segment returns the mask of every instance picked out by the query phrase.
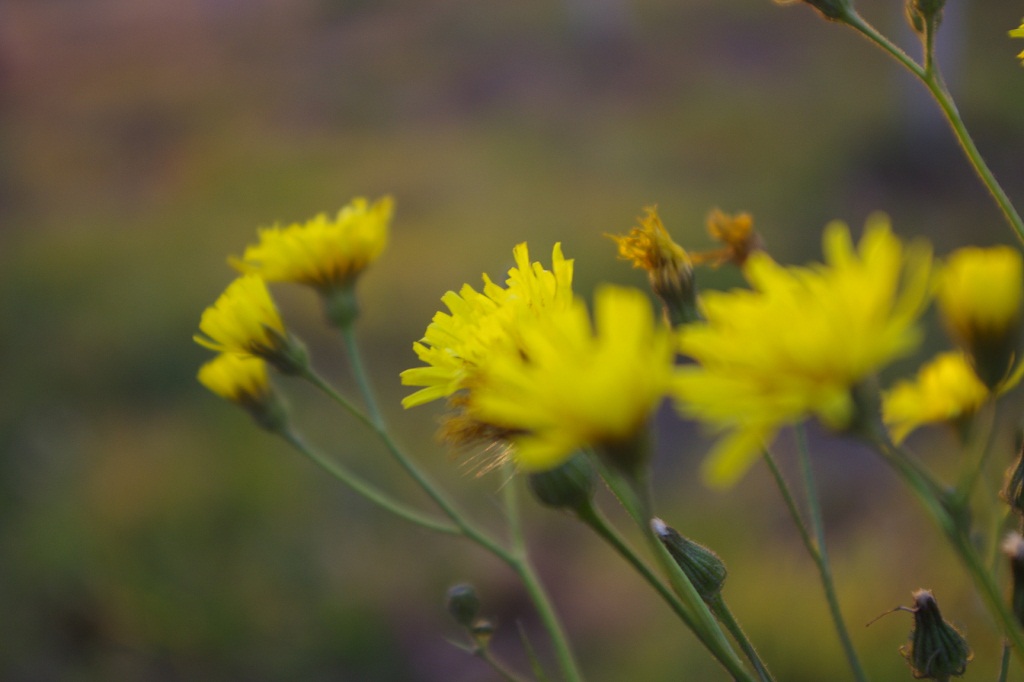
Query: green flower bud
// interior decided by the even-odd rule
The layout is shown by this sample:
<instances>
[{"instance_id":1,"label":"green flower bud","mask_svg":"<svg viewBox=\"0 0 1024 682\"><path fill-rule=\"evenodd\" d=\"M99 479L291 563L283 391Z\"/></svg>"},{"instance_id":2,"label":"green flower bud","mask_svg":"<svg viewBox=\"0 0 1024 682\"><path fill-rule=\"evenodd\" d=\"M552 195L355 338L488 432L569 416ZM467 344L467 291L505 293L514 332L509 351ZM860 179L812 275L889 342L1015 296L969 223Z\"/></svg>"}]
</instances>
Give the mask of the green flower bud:
<instances>
[{"instance_id":1,"label":"green flower bud","mask_svg":"<svg viewBox=\"0 0 1024 682\"><path fill-rule=\"evenodd\" d=\"M659 517L651 520L651 527L705 602L717 597L721 590L727 575L727 570L723 561L711 550L682 536L676 530L666 525Z\"/></svg>"},{"instance_id":2,"label":"green flower bud","mask_svg":"<svg viewBox=\"0 0 1024 682\"><path fill-rule=\"evenodd\" d=\"M941 21L943 8L946 0L907 0L905 7L907 18L912 28L919 34L924 35L929 26L931 31L935 30Z\"/></svg>"},{"instance_id":3,"label":"green flower bud","mask_svg":"<svg viewBox=\"0 0 1024 682\"><path fill-rule=\"evenodd\" d=\"M910 644L899 649L910 664L915 678L947 681L952 676L961 676L965 671L967 663L972 660L973 654L959 631L943 619L932 593L928 590L921 589L912 594L916 604L912 610L915 622Z\"/></svg>"},{"instance_id":4,"label":"green flower bud","mask_svg":"<svg viewBox=\"0 0 1024 682\"><path fill-rule=\"evenodd\" d=\"M480 608L480 602L474 587L468 584L458 584L448 589L446 605L449 612L458 623L467 628L472 628Z\"/></svg>"},{"instance_id":5,"label":"green flower bud","mask_svg":"<svg viewBox=\"0 0 1024 682\"><path fill-rule=\"evenodd\" d=\"M596 474L588 456L582 453L578 453L563 464L553 469L530 474L527 479L530 490L541 503L552 508L563 508L573 510L579 510L589 505L594 493Z\"/></svg>"}]
</instances>

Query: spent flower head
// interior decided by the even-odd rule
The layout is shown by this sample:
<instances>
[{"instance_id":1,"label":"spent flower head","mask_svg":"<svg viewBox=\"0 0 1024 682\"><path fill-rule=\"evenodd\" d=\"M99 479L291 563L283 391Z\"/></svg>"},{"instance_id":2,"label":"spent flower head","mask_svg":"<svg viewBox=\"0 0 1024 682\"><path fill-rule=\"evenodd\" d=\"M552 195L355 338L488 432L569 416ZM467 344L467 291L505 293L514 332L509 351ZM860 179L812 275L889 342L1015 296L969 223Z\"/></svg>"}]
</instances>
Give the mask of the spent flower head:
<instances>
[{"instance_id":1,"label":"spent flower head","mask_svg":"<svg viewBox=\"0 0 1024 682\"><path fill-rule=\"evenodd\" d=\"M584 303L578 299L569 307L546 316L523 320L519 330L522 352L500 354L489 358L483 369L483 380L471 391L468 411L481 421L501 426L512 431L513 457L523 470L538 471L557 467L579 449L587 446L625 453L645 430L649 417L667 393L674 357L672 331L656 321L649 299L639 290L606 286L596 291L593 324Z\"/></svg>"},{"instance_id":2,"label":"spent flower head","mask_svg":"<svg viewBox=\"0 0 1024 682\"><path fill-rule=\"evenodd\" d=\"M377 259L387 244L390 220L393 212L393 200L386 196L371 204L363 197L355 198L332 218L323 213L303 223L294 223L284 227L276 226L259 230L259 242L247 247L241 258L232 258L230 262L243 272L257 274L269 281L286 281L309 285L324 291L349 285L373 262Z\"/></svg>"},{"instance_id":3,"label":"spent flower head","mask_svg":"<svg viewBox=\"0 0 1024 682\"><path fill-rule=\"evenodd\" d=\"M901 381L883 395L883 420L889 429L895 443L899 443L912 431L925 424L936 423L947 423L954 424L976 412L990 396L989 390L981 381L962 352L953 351L940 354L921 368L914 379Z\"/></svg>"},{"instance_id":4,"label":"spent flower head","mask_svg":"<svg viewBox=\"0 0 1024 682\"><path fill-rule=\"evenodd\" d=\"M964 673L967 665L973 658L973 654L962 634L952 625L943 619L936 601L931 591L922 589L913 593L915 604L914 609L909 609L914 615L914 627L909 644L899 649L910 664L915 678L920 679L930 679L946 682L953 676L959 677Z\"/></svg>"},{"instance_id":5,"label":"spent flower head","mask_svg":"<svg viewBox=\"0 0 1024 682\"><path fill-rule=\"evenodd\" d=\"M782 267L764 253L753 253L743 270L753 289L703 293L702 298L706 322L684 326L680 334L680 350L697 362L680 368L673 391L680 411L728 434L719 441L703 466L704 477L711 485L728 486L741 476L781 426L815 416L834 429L850 428L857 412L851 390L886 364L915 350L921 336L915 324L931 293L931 251L922 243L905 248L891 231L887 218L878 215L870 219L856 250L844 223L830 223L824 234L825 265Z\"/></svg>"},{"instance_id":6,"label":"spent flower head","mask_svg":"<svg viewBox=\"0 0 1024 682\"><path fill-rule=\"evenodd\" d=\"M951 335L967 352L978 375L987 386L994 387L1003 382L1011 370L1018 352L1020 337L1022 299L1024 295L1024 265L1020 252L1008 245L988 248L970 247L962 248L950 255L941 270L937 295L940 311Z\"/></svg>"},{"instance_id":7,"label":"spent flower head","mask_svg":"<svg viewBox=\"0 0 1024 682\"><path fill-rule=\"evenodd\" d=\"M716 241L722 244L722 248L691 254L694 264L708 263L715 268L727 263L742 267L751 254L764 248L759 234L753 229L753 217L748 213L727 214L718 209L713 209L708 215L706 223L708 234Z\"/></svg>"}]
</instances>

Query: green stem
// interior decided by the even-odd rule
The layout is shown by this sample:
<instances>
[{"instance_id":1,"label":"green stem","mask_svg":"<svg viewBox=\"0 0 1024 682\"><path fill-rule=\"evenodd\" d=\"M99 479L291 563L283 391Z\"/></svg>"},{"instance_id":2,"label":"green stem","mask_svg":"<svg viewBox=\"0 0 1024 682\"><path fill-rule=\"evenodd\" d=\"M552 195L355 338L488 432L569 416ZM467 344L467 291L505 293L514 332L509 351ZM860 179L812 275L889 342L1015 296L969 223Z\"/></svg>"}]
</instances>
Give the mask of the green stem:
<instances>
[{"instance_id":1,"label":"green stem","mask_svg":"<svg viewBox=\"0 0 1024 682\"><path fill-rule=\"evenodd\" d=\"M1003 642L1003 649L1001 658L1000 671L997 682L1007 682L1008 675L1011 645L1005 639Z\"/></svg>"},{"instance_id":2,"label":"green stem","mask_svg":"<svg viewBox=\"0 0 1024 682\"><path fill-rule=\"evenodd\" d=\"M746 635L741 626L727 605L723 597L719 594L710 600L709 607L719 621L726 627L727 631L731 634L755 669L762 682L774 682L773 678L761 659L752 643Z\"/></svg>"},{"instance_id":3,"label":"green stem","mask_svg":"<svg viewBox=\"0 0 1024 682\"><path fill-rule=\"evenodd\" d=\"M817 501L813 477L810 470L810 458L806 456L807 444L802 430L798 428L798 438L801 454L801 464L811 517L811 528L808 528L790 488L771 453L766 449L761 452L788 511L810 557L818 571L818 575L828 606L828 612L832 620L851 671L855 679L861 682L867 679L861 666L852 642L843 617L824 546L824 529L821 520L821 511Z\"/></svg>"},{"instance_id":4,"label":"green stem","mask_svg":"<svg viewBox=\"0 0 1024 682\"><path fill-rule=\"evenodd\" d=\"M968 160L983 183L989 191L1019 240L1024 241L1024 222L986 163L967 130L951 95L946 87L934 62L931 42L925 44L927 68L920 65L851 9L844 19L846 23L895 59L924 84L943 112Z\"/></svg>"},{"instance_id":5,"label":"green stem","mask_svg":"<svg viewBox=\"0 0 1024 682\"><path fill-rule=\"evenodd\" d=\"M455 526L433 519L402 503L362 479L342 465L327 458L310 446L292 430L288 429L278 432L282 438L310 460L357 493L386 510L408 521L428 529L451 535L462 535L461 530Z\"/></svg>"},{"instance_id":6,"label":"green stem","mask_svg":"<svg viewBox=\"0 0 1024 682\"><path fill-rule=\"evenodd\" d=\"M369 380L359 346L355 337L354 325L348 325L341 328L342 334L357 387L366 404L368 415L373 424L383 430L385 426L381 412L380 412L372 384Z\"/></svg>"},{"instance_id":7,"label":"green stem","mask_svg":"<svg viewBox=\"0 0 1024 682\"><path fill-rule=\"evenodd\" d=\"M641 481L606 467L604 474L604 479L643 534L651 551L673 590L691 615L693 621L691 629L713 656L725 667L735 680L742 682L756 682L737 655L712 614L689 579L668 552L649 523L652 517L646 481Z\"/></svg>"},{"instance_id":8,"label":"green stem","mask_svg":"<svg viewBox=\"0 0 1024 682\"><path fill-rule=\"evenodd\" d=\"M532 567L526 559L508 550L470 522L447 496L394 441L386 428L366 415L311 368L306 367L301 376L322 391L376 434L388 451L404 470L451 520L463 535L501 560L519 575L541 618L546 627L564 676L567 682L579 682L582 678L572 653L567 637L551 604Z\"/></svg>"},{"instance_id":9,"label":"green stem","mask_svg":"<svg viewBox=\"0 0 1024 682\"><path fill-rule=\"evenodd\" d=\"M965 445L966 455L973 451L977 453L972 457L968 456L964 458L969 467L961 477L954 494L955 503L959 506L966 506L971 495L979 479L983 474L991 452L991 442L995 420L996 405L994 400L987 402L975 416L971 423Z\"/></svg>"}]
</instances>

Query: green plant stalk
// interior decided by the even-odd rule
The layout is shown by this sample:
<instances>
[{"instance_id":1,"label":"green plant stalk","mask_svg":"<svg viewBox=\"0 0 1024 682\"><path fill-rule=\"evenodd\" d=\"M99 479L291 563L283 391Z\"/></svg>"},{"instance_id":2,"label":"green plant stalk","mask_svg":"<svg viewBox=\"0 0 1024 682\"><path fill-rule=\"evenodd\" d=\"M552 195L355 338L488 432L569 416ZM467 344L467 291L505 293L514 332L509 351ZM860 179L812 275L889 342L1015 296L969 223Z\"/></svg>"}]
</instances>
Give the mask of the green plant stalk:
<instances>
[{"instance_id":1,"label":"green plant stalk","mask_svg":"<svg viewBox=\"0 0 1024 682\"><path fill-rule=\"evenodd\" d=\"M461 535L462 531L457 527L429 517L397 500L365 481L342 465L324 456L306 443L300 436L290 429L285 429L278 434L298 451L332 476L365 498L397 516L427 529L450 535Z\"/></svg>"},{"instance_id":2,"label":"green plant stalk","mask_svg":"<svg viewBox=\"0 0 1024 682\"><path fill-rule=\"evenodd\" d=\"M738 621L735 617L722 596L718 594L708 601L708 605L712 612L732 636L753 666L762 682L774 682L774 679L763 662Z\"/></svg>"},{"instance_id":3,"label":"green plant stalk","mask_svg":"<svg viewBox=\"0 0 1024 682\"><path fill-rule=\"evenodd\" d=\"M968 467L959 479L954 496L954 505L962 507L966 507L978 481L983 475L991 453L991 443L996 409L995 400L989 400L974 417L969 430L969 434L965 441L965 448L978 451L974 457L965 457Z\"/></svg>"},{"instance_id":4,"label":"green plant stalk","mask_svg":"<svg viewBox=\"0 0 1024 682\"><path fill-rule=\"evenodd\" d=\"M920 500L931 517L943 531L964 565L987 606L991 615L1003 631L1004 636L1012 643L1016 656L1024 663L1024 639L1015 618L1007 607L1000 590L969 538L965 528L958 518L963 510L950 505L950 496L936 497L932 484L919 476L916 468L905 464L911 457L892 443L884 433L879 432L880 427L876 427L871 435L871 443L887 462L891 464Z\"/></svg>"},{"instance_id":5,"label":"green plant stalk","mask_svg":"<svg viewBox=\"0 0 1024 682\"><path fill-rule=\"evenodd\" d=\"M550 600L529 562L504 547L470 522L456 507L454 503L416 464L395 442L385 427L373 420L337 391L311 368L307 367L300 375L323 392L376 434L388 451L413 480L417 483L458 528L462 535L503 561L520 577L547 630L564 677L569 682L580 682L582 677L563 628Z\"/></svg>"},{"instance_id":6,"label":"green plant stalk","mask_svg":"<svg viewBox=\"0 0 1024 682\"><path fill-rule=\"evenodd\" d=\"M353 373L359 392L365 401L369 418L376 427L381 430L387 430L365 367L360 348L355 335L354 325L346 325L340 329L346 348Z\"/></svg>"},{"instance_id":7,"label":"green plant stalk","mask_svg":"<svg viewBox=\"0 0 1024 682\"><path fill-rule=\"evenodd\" d=\"M812 518L817 517L819 522L814 523L814 536L807 526L799 510L793 495L770 451L766 447L762 452L763 457L783 498L784 502L805 547L817 568L833 623L854 678L859 682L863 682L867 679L852 644L839 605L832 577L828 558L824 550L824 543L814 538L821 538L820 523L820 509L816 512L812 510ZM818 505L809 501L809 506L813 508ZM805 473L805 484L807 480L808 469ZM808 498L813 490L813 482L812 489L808 493Z\"/></svg>"},{"instance_id":8,"label":"green plant stalk","mask_svg":"<svg viewBox=\"0 0 1024 682\"><path fill-rule=\"evenodd\" d=\"M1024 222L978 150L959 113L951 94L946 87L935 64L933 42L930 38L925 41L925 67L919 64L862 18L856 11L851 9L842 20L891 56L922 82L939 106L951 127L957 140L973 168L990 193L1019 240L1024 244Z\"/></svg>"},{"instance_id":9,"label":"green plant stalk","mask_svg":"<svg viewBox=\"0 0 1024 682\"><path fill-rule=\"evenodd\" d=\"M1004 639L1003 645L1003 649L1001 658L1000 671L997 682L1007 682L1010 657L1010 644Z\"/></svg>"},{"instance_id":10,"label":"green plant stalk","mask_svg":"<svg viewBox=\"0 0 1024 682\"><path fill-rule=\"evenodd\" d=\"M691 629L708 650L738 682L756 682L739 658L710 611L699 595L691 582L669 553L650 525L651 516L646 483L636 480L629 480L618 472L605 467L604 478L609 487L640 529L662 571L667 577L673 591L679 598L693 619Z\"/></svg>"}]
</instances>

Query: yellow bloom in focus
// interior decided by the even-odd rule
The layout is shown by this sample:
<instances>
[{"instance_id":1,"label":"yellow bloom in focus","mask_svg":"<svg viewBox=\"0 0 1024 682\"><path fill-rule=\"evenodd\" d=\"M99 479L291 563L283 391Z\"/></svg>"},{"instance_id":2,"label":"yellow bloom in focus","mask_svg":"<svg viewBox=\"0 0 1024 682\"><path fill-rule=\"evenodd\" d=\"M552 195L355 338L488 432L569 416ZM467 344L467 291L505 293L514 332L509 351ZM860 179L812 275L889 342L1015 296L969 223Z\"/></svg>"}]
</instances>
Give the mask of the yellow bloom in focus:
<instances>
[{"instance_id":1,"label":"yellow bloom in focus","mask_svg":"<svg viewBox=\"0 0 1024 682\"><path fill-rule=\"evenodd\" d=\"M390 220L393 212L393 200L389 197L384 197L371 204L364 198L356 197L332 219L323 213L304 223L296 223L283 228L277 226L259 230L259 243L247 247L241 259L231 258L232 264L243 272L257 274L269 281L290 281L309 285L325 291L350 285L369 264L376 260L387 244Z\"/></svg>"},{"instance_id":2,"label":"yellow bloom in focus","mask_svg":"<svg viewBox=\"0 0 1024 682\"><path fill-rule=\"evenodd\" d=\"M742 267L751 254L763 248L760 237L753 229L753 218L749 213L727 214L715 208L707 217L707 231L714 240L723 244L723 248L692 254L694 264L708 263L715 268L729 261L737 266Z\"/></svg>"},{"instance_id":3,"label":"yellow bloom in focus","mask_svg":"<svg viewBox=\"0 0 1024 682\"><path fill-rule=\"evenodd\" d=\"M222 353L203 365L198 372L197 378L201 384L218 396L228 401L245 406L262 403L270 391L266 362L259 357L237 355L232 353Z\"/></svg>"},{"instance_id":4,"label":"yellow bloom in focus","mask_svg":"<svg viewBox=\"0 0 1024 682\"><path fill-rule=\"evenodd\" d=\"M886 217L872 217L855 251L846 225L836 222L826 227L823 243L826 264L803 267L783 267L762 252L752 254L743 270L753 289L703 294L706 323L691 324L681 330L680 349L699 364L680 367L674 391L680 411L728 434L718 443L702 467L707 483L724 488L741 476L780 427L814 415L836 430L848 427L855 411L850 389L890 361L913 351L921 338L915 322L929 299L931 288L931 251L924 244L904 248L891 231Z\"/></svg>"},{"instance_id":5,"label":"yellow bloom in focus","mask_svg":"<svg viewBox=\"0 0 1024 682\"><path fill-rule=\"evenodd\" d=\"M954 422L977 411L989 396L989 391L979 379L961 351L942 353L920 369L915 379L901 381L883 395L883 419L888 427L895 442L902 442L909 433L922 425L931 423Z\"/></svg>"},{"instance_id":6,"label":"yellow bloom in focus","mask_svg":"<svg viewBox=\"0 0 1024 682\"><path fill-rule=\"evenodd\" d=\"M662 301L670 320L675 324L696 320L696 295L694 284L692 263L686 252L672 240L658 215L656 207L648 207L638 226L633 227L629 234L624 236L608 235L616 242L620 259L632 261L634 267L646 270L652 290Z\"/></svg>"},{"instance_id":7,"label":"yellow bloom in focus","mask_svg":"<svg viewBox=\"0 0 1024 682\"><path fill-rule=\"evenodd\" d=\"M266 357L277 353L281 348L285 334L285 328L264 281L256 275L243 275L230 284L214 304L203 312L199 327L204 336L197 334L192 338L201 345L215 351Z\"/></svg>"},{"instance_id":8,"label":"yellow bloom in focus","mask_svg":"<svg viewBox=\"0 0 1024 682\"><path fill-rule=\"evenodd\" d=\"M1022 299L1024 295L1024 266L1020 252L1008 245L989 248L970 247L959 249L948 258L940 274L938 296L939 307L947 327L954 338L969 354L979 377L990 387L1002 381L1010 370L1018 350Z\"/></svg>"},{"instance_id":9,"label":"yellow bloom in focus","mask_svg":"<svg viewBox=\"0 0 1024 682\"><path fill-rule=\"evenodd\" d=\"M1022 20L1022 24L1019 28L1009 31L1009 36L1019 38L1024 38L1024 20ZM1017 56L1024 61L1024 52L1022 52Z\"/></svg>"},{"instance_id":10,"label":"yellow bloom in focus","mask_svg":"<svg viewBox=\"0 0 1024 682\"><path fill-rule=\"evenodd\" d=\"M552 253L552 270L547 270L539 263L530 263L527 244L521 243L513 249L516 266L511 268L504 288L496 284L485 274L482 294L466 283L458 293L449 290L441 299L450 311L436 313L423 338L412 346L418 357L427 366L410 369L400 373L403 385L425 387L403 399L402 404L407 408L450 396L457 391L471 387L478 376L480 366L493 355L508 352L518 352L520 323L569 306L572 300L573 261L564 259L560 244L555 244Z\"/></svg>"},{"instance_id":11,"label":"yellow bloom in focus","mask_svg":"<svg viewBox=\"0 0 1024 682\"><path fill-rule=\"evenodd\" d=\"M482 369L485 378L470 394L469 414L480 421L505 428L512 434L513 458L525 471L540 471L558 466L583 446L612 446L630 443L645 427L649 417L668 391L673 369L674 343L670 329L656 321L648 298L638 290L606 286L596 292L593 325L583 301L577 299L570 307L524 321L519 330L522 353L502 354L491 358Z\"/></svg>"}]
</instances>

